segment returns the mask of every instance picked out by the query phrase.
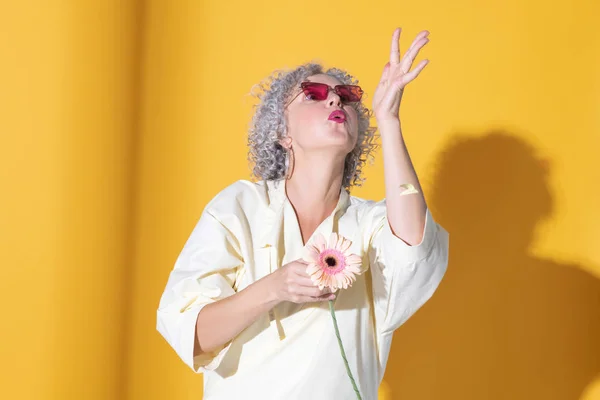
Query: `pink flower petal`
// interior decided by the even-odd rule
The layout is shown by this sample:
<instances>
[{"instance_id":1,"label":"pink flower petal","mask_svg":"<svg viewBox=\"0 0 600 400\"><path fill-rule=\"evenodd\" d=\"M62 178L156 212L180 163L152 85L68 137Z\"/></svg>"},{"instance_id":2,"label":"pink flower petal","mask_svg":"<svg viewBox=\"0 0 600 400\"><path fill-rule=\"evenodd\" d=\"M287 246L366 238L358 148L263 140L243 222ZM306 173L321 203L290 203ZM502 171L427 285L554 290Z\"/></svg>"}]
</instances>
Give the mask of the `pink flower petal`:
<instances>
[{"instance_id":1,"label":"pink flower petal","mask_svg":"<svg viewBox=\"0 0 600 400\"><path fill-rule=\"evenodd\" d=\"M312 243L306 246L304 250L304 259L309 263L306 270L313 283L321 288L328 287L334 292L342 288L347 289L356 279L356 275L361 275L362 259L360 256L350 253L350 249L352 242L336 232L332 232L328 240L320 233L316 234ZM336 259L336 266L332 268L327 265L325 259L330 257Z\"/></svg>"},{"instance_id":2,"label":"pink flower petal","mask_svg":"<svg viewBox=\"0 0 600 400\"><path fill-rule=\"evenodd\" d=\"M358 266L355 264L351 264L346 267L346 271L351 272L351 273L360 275L361 273L360 266Z\"/></svg>"},{"instance_id":3,"label":"pink flower petal","mask_svg":"<svg viewBox=\"0 0 600 400\"><path fill-rule=\"evenodd\" d=\"M336 279L337 287L344 288L344 276L343 274L339 274L335 276Z\"/></svg>"},{"instance_id":4,"label":"pink flower petal","mask_svg":"<svg viewBox=\"0 0 600 400\"><path fill-rule=\"evenodd\" d=\"M332 291L335 290L337 290L339 287L338 283L337 285L337 280L335 276L330 276L330 282L328 286Z\"/></svg>"},{"instance_id":5,"label":"pink flower petal","mask_svg":"<svg viewBox=\"0 0 600 400\"><path fill-rule=\"evenodd\" d=\"M356 279L349 279L348 286L351 287L355 280Z\"/></svg>"},{"instance_id":6,"label":"pink flower petal","mask_svg":"<svg viewBox=\"0 0 600 400\"><path fill-rule=\"evenodd\" d=\"M359 256L355 254L351 254L350 256L346 257L346 263L349 264L362 264L362 258Z\"/></svg>"},{"instance_id":7,"label":"pink flower petal","mask_svg":"<svg viewBox=\"0 0 600 400\"><path fill-rule=\"evenodd\" d=\"M338 238L338 234L336 232L332 232L329 239L328 246L331 249L335 249L336 247L337 242Z\"/></svg>"},{"instance_id":8,"label":"pink flower petal","mask_svg":"<svg viewBox=\"0 0 600 400\"><path fill-rule=\"evenodd\" d=\"M313 278L319 281L323 281L322 280L324 274L324 272L323 270L319 268L311 277L315 277Z\"/></svg>"},{"instance_id":9,"label":"pink flower petal","mask_svg":"<svg viewBox=\"0 0 600 400\"><path fill-rule=\"evenodd\" d=\"M344 240L342 245L340 246L339 250L346 256L350 255L350 253L347 253L352 244L353 243L349 240Z\"/></svg>"},{"instance_id":10,"label":"pink flower petal","mask_svg":"<svg viewBox=\"0 0 600 400\"><path fill-rule=\"evenodd\" d=\"M342 253L346 252L344 250L344 249L349 241L342 236L340 236L340 239L338 243L338 250Z\"/></svg>"},{"instance_id":11,"label":"pink flower petal","mask_svg":"<svg viewBox=\"0 0 600 400\"><path fill-rule=\"evenodd\" d=\"M310 263L318 263L319 257L319 250L315 247L316 246L310 245L304 248L304 252L303 259L306 261Z\"/></svg>"},{"instance_id":12,"label":"pink flower petal","mask_svg":"<svg viewBox=\"0 0 600 400\"><path fill-rule=\"evenodd\" d=\"M349 285L347 284L349 283L348 281L348 277L346 275L342 275L341 278L342 282L342 286L345 290Z\"/></svg>"},{"instance_id":13,"label":"pink flower petal","mask_svg":"<svg viewBox=\"0 0 600 400\"><path fill-rule=\"evenodd\" d=\"M347 244L348 240L343 237L344 236L339 235L337 246L337 249L341 252L343 253L344 251L342 250L346 242Z\"/></svg>"},{"instance_id":14,"label":"pink flower petal","mask_svg":"<svg viewBox=\"0 0 600 400\"><path fill-rule=\"evenodd\" d=\"M327 245L326 240L322 234L320 233L318 233L315 237L314 244L313 244L317 249L320 253L321 252L326 249Z\"/></svg>"},{"instance_id":15,"label":"pink flower petal","mask_svg":"<svg viewBox=\"0 0 600 400\"><path fill-rule=\"evenodd\" d=\"M311 276L321 270L321 269L318 265L314 263L309 263L306 269L307 274Z\"/></svg>"},{"instance_id":16,"label":"pink flower petal","mask_svg":"<svg viewBox=\"0 0 600 400\"><path fill-rule=\"evenodd\" d=\"M342 289L347 289L348 286L347 281L345 278L345 277L342 276L342 281L341 285Z\"/></svg>"}]
</instances>

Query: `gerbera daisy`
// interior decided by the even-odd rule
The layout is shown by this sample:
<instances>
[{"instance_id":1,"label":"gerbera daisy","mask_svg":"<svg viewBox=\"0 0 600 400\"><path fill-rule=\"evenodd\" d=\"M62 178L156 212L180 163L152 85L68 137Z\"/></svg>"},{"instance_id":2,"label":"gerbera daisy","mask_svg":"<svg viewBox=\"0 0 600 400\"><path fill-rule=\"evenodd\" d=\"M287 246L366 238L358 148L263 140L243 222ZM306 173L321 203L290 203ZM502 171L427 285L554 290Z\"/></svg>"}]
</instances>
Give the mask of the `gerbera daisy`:
<instances>
[{"instance_id":1,"label":"gerbera daisy","mask_svg":"<svg viewBox=\"0 0 600 400\"><path fill-rule=\"evenodd\" d=\"M352 242L332 231L328 244L323 235L317 234L313 243L305 246L304 260L308 263L307 272L315 285L322 289L328 286L333 292L341 288L345 289L352 285L356 278L355 275L361 274L361 268L362 261L360 256L349 252ZM360 393L352 374L345 352L338 327L333 300L328 300L329 307L342 358L348 375L358 400L362 400Z\"/></svg>"},{"instance_id":2,"label":"gerbera daisy","mask_svg":"<svg viewBox=\"0 0 600 400\"><path fill-rule=\"evenodd\" d=\"M352 285L356 278L355 275L360 274L362 261L360 256L348 252L352 242L335 232L331 232L328 244L323 235L317 234L313 243L306 246L304 258L308 263L307 272L315 285L322 289L328 286L333 292L341 288L345 289Z\"/></svg>"}]
</instances>

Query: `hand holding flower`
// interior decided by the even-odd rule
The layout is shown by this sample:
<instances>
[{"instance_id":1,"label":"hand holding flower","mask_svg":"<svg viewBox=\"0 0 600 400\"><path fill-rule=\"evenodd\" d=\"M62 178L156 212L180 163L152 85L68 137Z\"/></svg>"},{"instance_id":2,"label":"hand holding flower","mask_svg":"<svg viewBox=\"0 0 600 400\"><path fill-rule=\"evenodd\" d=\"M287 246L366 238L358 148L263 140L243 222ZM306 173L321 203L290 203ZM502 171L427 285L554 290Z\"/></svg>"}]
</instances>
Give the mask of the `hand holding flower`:
<instances>
[{"instance_id":1,"label":"hand holding flower","mask_svg":"<svg viewBox=\"0 0 600 400\"><path fill-rule=\"evenodd\" d=\"M272 277L274 284L272 285L274 298L279 302L286 301L297 303L304 303L333 300L335 296L329 288L321 287L316 287L306 271L308 264L301 259L290 262L272 273Z\"/></svg>"},{"instance_id":2,"label":"hand holding flower","mask_svg":"<svg viewBox=\"0 0 600 400\"><path fill-rule=\"evenodd\" d=\"M313 283L321 290L329 288L334 292L341 288L345 289L351 286L356 279L356 275L361 274L361 270L362 260L360 256L350 253L351 241L332 231L328 243L321 234L317 234L312 244L306 244L304 251L305 253L304 258L308 263L306 270L307 275L309 275ZM329 300L329 307L342 358L355 393L358 399L362 399L348 363L341 338L337 322L333 300Z\"/></svg>"},{"instance_id":3,"label":"hand holding flower","mask_svg":"<svg viewBox=\"0 0 600 400\"><path fill-rule=\"evenodd\" d=\"M358 256L349 252L352 242L334 232L331 235L328 244L322 235L318 234L315 238L314 243L305 247L305 254L304 258L309 264L306 270L312 281L319 289L330 288L333 293L341 288L346 289L356 280L355 275L361 274L361 258Z\"/></svg>"}]
</instances>

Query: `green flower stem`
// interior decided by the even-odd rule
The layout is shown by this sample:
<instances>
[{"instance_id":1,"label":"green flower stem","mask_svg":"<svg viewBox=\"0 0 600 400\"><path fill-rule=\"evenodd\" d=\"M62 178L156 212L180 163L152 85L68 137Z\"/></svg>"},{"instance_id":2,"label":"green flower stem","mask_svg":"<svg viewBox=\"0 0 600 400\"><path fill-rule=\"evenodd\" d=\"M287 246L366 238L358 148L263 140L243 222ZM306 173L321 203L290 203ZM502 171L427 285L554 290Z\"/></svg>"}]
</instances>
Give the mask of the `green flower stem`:
<instances>
[{"instance_id":1,"label":"green flower stem","mask_svg":"<svg viewBox=\"0 0 600 400\"><path fill-rule=\"evenodd\" d=\"M346 356L341 339L335 314L333 300L329 300L329 307L331 314L334 326L335 332L337 338L341 353L346 369L348 375L352 384L354 390L357 396L357 399L362 400L361 396L351 372Z\"/></svg>"}]
</instances>

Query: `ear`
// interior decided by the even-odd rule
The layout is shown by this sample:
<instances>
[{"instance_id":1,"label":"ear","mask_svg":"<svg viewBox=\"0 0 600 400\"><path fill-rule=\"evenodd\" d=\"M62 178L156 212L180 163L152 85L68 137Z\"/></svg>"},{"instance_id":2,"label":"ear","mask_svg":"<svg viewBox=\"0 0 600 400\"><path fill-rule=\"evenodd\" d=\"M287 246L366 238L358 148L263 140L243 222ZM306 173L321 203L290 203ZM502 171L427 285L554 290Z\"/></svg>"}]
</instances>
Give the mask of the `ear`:
<instances>
[{"instance_id":1,"label":"ear","mask_svg":"<svg viewBox=\"0 0 600 400\"><path fill-rule=\"evenodd\" d=\"M292 138L288 136L285 136L279 140L280 145L286 149L288 149L291 147L292 143Z\"/></svg>"}]
</instances>

